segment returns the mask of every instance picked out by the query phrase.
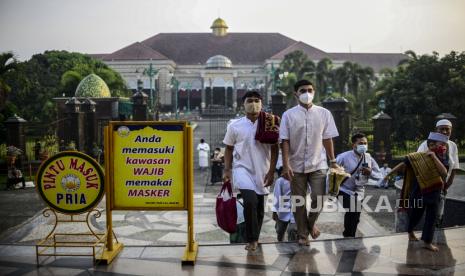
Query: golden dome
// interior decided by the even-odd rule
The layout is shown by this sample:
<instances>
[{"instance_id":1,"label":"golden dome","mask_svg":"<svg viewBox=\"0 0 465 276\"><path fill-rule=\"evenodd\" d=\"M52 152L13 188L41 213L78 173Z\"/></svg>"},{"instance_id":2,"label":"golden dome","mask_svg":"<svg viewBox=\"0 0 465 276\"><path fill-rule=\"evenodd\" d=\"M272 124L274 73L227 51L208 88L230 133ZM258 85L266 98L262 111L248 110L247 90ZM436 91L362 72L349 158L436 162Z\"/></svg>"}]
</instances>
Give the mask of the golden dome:
<instances>
[{"instance_id":1,"label":"golden dome","mask_svg":"<svg viewBox=\"0 0 465 276\"><path fill-rule=\"evenodd\" d=\"M213 23L211 27L211 29L218 28L225 28L227 29L228 27L226 23L223 19L219 18L217 18Z\"/></svg>"},{"instance_id":2,"label":"golden dome","mask_svg":"<svg viewBox=\"0 0 465 276\"><path fill-rule=\"evenodd\" d=\"M214 35L217 36L226 36L228 27L226 23L223 19L219 18L217 18L213 23L211 27L212 30Z\"/></svg>"}]
</instances>

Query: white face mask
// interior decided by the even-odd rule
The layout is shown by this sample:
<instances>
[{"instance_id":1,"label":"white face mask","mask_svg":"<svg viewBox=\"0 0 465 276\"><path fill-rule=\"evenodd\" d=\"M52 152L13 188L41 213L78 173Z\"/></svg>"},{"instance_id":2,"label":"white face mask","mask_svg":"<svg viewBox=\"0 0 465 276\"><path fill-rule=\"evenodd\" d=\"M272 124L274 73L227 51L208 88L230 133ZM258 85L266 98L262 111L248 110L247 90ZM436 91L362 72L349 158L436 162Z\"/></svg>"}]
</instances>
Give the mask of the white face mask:
<instances>
[{"instance_id":1,"label":"white face mask","mask_svg":"<svg viewBox=\"0 0 465 276\"><path fill-rule=\"evenodd\" d=\"M302 93L299 97L299 101L303 104L311 104L313 100L314 96L314 94L312 93L305 92L307 93Z\"/></svg>"},{"instance_id":2,"label":"white face mask","mask_svg":"<svg viewBox=\"0 0 465 276\"><path fill-rule=\"evenodd\" d=\"M244 107L247 114L248 113L256 114L260 112L262 108L262 106L261 102L257 103L255 102L251 102L253 103L244 103Z\"/></svg>"},{"instance_id":3,"label":"white face mask","mask_svg":"<svg viewBox=\"0 0 465 276\"><path fill-rule=\"evenodd\" d=\"M359 154L363 154L367 152L368 148L368 145L357 145L356 150Z\"/></svg>"}]
</instances>

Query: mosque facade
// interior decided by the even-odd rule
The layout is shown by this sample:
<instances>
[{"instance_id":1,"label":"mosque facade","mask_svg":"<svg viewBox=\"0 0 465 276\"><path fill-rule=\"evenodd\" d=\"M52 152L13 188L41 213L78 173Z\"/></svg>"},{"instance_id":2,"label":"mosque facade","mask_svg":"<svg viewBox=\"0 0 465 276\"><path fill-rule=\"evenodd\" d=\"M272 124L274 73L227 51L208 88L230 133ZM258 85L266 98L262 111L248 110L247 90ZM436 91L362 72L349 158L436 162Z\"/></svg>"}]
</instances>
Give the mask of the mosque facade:
<instances>
[{"instance_id":1,"label":"mosque facade","mask_svg":"<svg viewBox=\"0 0 465 276\"><path fill-rule=\"evenodd\" d=\"M278 68L285 55L298 50L302 51L315 63L324 58L328 58L332 60L334 66L341 66L344 62L349 61L372 67L377 74L382 68L394 68L406 55L393 53L329 53L302 42L293 39L279 33L242 33L228 32L228 26L223 19L217 18L212 24L210 33L159 33L141 42L136 42L112 53L90 55L101 60L114 70L120 73L130 89L136 90L138 79L142 81L144 91L150 95L152 90L154 100L158 103L161 109L168 111L174 109L177 94L179 109L202 110L211 106L221 106L234 109L240 104L242 95L247 91L253 89L260 91L264 97L265 105L271 102L273 69ZM149 68L153 69L150 75Z\"/></svg>"}]
</instances>

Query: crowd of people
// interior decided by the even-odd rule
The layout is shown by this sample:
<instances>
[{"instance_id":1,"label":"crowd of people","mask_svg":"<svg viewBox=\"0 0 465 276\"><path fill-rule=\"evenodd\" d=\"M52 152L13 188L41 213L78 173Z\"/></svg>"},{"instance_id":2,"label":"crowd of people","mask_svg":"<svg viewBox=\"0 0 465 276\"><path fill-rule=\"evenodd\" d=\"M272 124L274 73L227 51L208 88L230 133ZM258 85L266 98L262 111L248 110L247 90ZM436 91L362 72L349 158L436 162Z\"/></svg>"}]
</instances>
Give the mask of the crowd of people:
<instances>
[{"instance_id":1,"label":"crowd of people","mask_svg":"<svg viewBox=\"0 0 465 276\"><path fill-rule=\"evenodd\" d=\"M407 212L409 217L408 234L411 241L418 241L413 231L423 214L426 213L421 240L425 248L435 251L439 250L432 242L441 199L453 182L459 164L457 146L449 139L453 126L449 120L441 120L437 123L436 128L419 147L418 152L408 154L402 162L391 170L386 163L380 168L375 160L368 152L368 140L364 133L355 133L351 138L352 148L335 156L333 141L339 134L330 111L313 103L313 99L316 92L311 81L301 80L294 85L294 95L299 104L284 112L278 129L279 137L275 143L263 142L258 139L258 133L263 130L262 110L262 97L257 91L249 91L242 98L246 115L231 122L228 126L223 142L226 146L223 153L218 147L210 157L202 140L198 147L199 155L206 163L199 162L201 169L208 161L208 155L212 164L211 184L219 182L221 170L223 170L223 181L230 180L238 191L241 198L238 204L239 231L230 242L246 242L246 250L256 251L264 216L265 196L270 193L270 188L274 182L272 218L276 222L275 227L278 241L283 241L286 233L289 241L294 241L303 246L309 246L311 239L319 238L320 232L317 223L321 208L321 201L326 199L328 175L334 170L343 171L346 177L339 185L337 191L338 198L345 210L343 237L355 237L360 218L361 210L352 206L359 206L365 195L365 189L370 179L377 180L377 187L386 189L395 173L402 173L404 177L400 210ZM309 193L311 210L307 209L306 197ZM275 172L279 173L278 178L274 181ZM421 200L425 204L415 204Z\"/></svg>"}]
</instances>

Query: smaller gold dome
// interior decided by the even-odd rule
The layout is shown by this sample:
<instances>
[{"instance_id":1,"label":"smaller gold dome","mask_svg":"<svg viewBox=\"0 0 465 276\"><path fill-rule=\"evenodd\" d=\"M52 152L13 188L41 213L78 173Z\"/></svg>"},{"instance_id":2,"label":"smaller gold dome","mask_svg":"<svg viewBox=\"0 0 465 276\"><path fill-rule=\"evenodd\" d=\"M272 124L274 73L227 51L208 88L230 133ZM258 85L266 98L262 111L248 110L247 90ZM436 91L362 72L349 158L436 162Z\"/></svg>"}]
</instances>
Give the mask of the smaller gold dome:
<instances>
[{"instance_id":1,"label":"smaller gold dome","mask_svg":"<svg viewBox=\"0 0 465 276\"><path fill-rule=\"evenodd\" d=\"M228 27L226 23L223 19L219 18L217 18L213 23L211 27L212 30L214 35L217 36L226 36Z\"/></svg>"},{"instance_id":2,"label":"smaller gold dome","mask_svg":"<svg viewBox=\"0 0 465 276\"><path fill-rule=\"evenodd\" d=\"M223 19L219 18L217 18L213 23L211 27L211 29L218 28L225 28L227 29L228 27L226 23Z\"/></svg>"}]
</instances>

